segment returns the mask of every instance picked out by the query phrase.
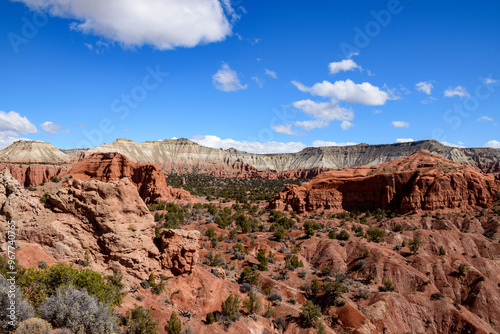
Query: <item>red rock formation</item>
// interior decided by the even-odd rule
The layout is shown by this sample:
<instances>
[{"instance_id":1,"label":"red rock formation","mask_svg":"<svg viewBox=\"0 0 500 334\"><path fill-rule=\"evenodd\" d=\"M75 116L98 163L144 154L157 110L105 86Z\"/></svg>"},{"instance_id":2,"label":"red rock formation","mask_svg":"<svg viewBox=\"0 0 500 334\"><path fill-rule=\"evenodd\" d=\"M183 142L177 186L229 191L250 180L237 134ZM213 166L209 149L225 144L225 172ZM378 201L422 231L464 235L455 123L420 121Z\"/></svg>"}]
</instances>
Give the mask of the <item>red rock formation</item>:
<instances>
[{"instance_id":1,"label":"red rock formation","mask_svg":"<svg viewBox=\"0 0 500 334\"><path fill-rule=\"evenodd\" d=\"M163 232L161 240L161 250L162 254L160 258L163 269L168 269L175 276L192 273L197 263L198 259L199 246L198 241L201 235L199 231L188 231L177 229L168 229Z\"/></svg>"},{"instance_id":2,"label":"red rock formation","mask_svg":"<svg viewBox=\"0 0 500 334\"><path fill-rule=\"evenodd\" d=\"M152 164L138 164L131 161L123 155L115 152L110 153L95 153L79 161L66 173L80 180L88 180L93 179L107 182L113 180L117 180L126 177L132 181L136 186L141 197L147 203L151 203L176 199L179 200L193 200L189 192L181 189L176 189L168 187L163 173L160 168Z\"/></svg>"},{"instance_id":3,"label":"red rock formation","mask_svg":"<svg viewBox=\"0 0 500 334\"><path fill-rule=\"evenodd\" d=\"M35 164L31 165L21 164L12 164L2 163L0 166L0 170L9 169L11 174L22 186L27 187L33 187L46 182L50 181L51 177L60 175L68 171L71 167L71 165L53 165Z\"/></svg>"},{"instance_id":4,"label":"red rock formation","mask_svg":"<svg viewBox=\"0 0 500 334\"><path fill-rule=\"evenodd\" d=\"M381 208L404 213L421 210L471 210L491 206L493 195L500 190L500 182L496 181L493 176L481 174L469 166L456 163L424 150L416 152L409 157L400 158L383 164L370 167L364 166L352 168L340 171L329 171L318 176L311 181L300 185L290 185L284 191L273 198L270 204L270 208L284 210L294 210L300 213L308 211L323 210L339 211L346 210L356 210L363 211Z\"/></svg>"}]
</instances>

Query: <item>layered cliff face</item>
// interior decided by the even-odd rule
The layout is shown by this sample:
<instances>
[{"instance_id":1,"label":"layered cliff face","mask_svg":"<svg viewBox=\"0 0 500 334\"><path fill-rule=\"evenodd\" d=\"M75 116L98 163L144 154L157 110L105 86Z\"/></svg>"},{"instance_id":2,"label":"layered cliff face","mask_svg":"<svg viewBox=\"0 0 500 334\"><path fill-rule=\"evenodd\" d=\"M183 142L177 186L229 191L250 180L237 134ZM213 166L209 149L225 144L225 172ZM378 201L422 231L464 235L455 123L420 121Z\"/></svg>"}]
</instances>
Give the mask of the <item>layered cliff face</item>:
<instances>
[{"instance_id":1,"label":"layered cliff face","mask_svg":"<svg viewBox=\"0 0 500 334\"><path fill-rule=\"evenodd\" d=\"M139 164L131 161L123 155L115 152L109 153L95 153L85 158L80 160L66 173L77 179L84 180L97 180L105 182L127 178L135 184L140 195L146 203L151 203L175 199L182 200L192 200L190 193L181 189L175 189L168 187L163 173L160 168L152 164Z\"/></svg>"},{"instance_id":2,"label":"layered cliff face","mask_svg":"<svg viewBox=\"0 0 500 334\"><path fill-rule=\"evenodd\" d=\"M378 209L387 209L404 213L421 210L472 210L480 208L485 208L491 205L494 194L500 191L500 183L492 176L481 174L469 166L456 163L422 149L409 157L397 159L383 164L370 167L366 166L356 167L340 171L332 171L324 173L310 181L301 185L291 185L272 199L270 207L274 209L285 210L294 210L300 213L308 211L324 210L339 211L345 210L352 211L358 210L362 211Z\"/></svg>"},{"instance_id":3,"label":"layered cliff face","mask_svg":"<svg viewBox=\"0 0 500 334\"><path fill-rule=\"evenodd\" d=\"M275 171L279 172L300 169L322 168L329 169L343 169L363 165L372 166L410 155L419 150L424 149L456 162L465 163L477 168L485 168L500 160L500 150L488 148L480 148L464 149L445 146L433 140L385 145L372 145L362 144L351 146L321 147L310 147L296 153L280 154L254 154L231 149L226 150L204 147L186 139L168 140L153 142L138 143L125 139L119 139L112 143L89 149L86 154L97 152L118 152L125 155L135 162L156 164L168 173L172 171L179 173L191 172L195 170L216 175L236 176L241 175L251 177L255 170L262 171Z\"/></svg>"}]
</instances>

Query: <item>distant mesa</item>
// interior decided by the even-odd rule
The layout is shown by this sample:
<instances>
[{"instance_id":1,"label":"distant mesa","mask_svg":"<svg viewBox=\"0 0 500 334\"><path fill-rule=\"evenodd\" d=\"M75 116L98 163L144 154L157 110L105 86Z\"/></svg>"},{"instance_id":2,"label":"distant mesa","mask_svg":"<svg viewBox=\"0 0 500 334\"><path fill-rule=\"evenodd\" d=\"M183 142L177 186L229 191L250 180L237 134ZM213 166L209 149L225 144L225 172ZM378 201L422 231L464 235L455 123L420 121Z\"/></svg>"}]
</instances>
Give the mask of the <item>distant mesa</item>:
<instances>
[{"instance_id":1,"label":"distant mesa","mask_svg":"<svg viewBox=\"0 0 500 334\"><path fill-rule=\"evenodd\" d=\"M32 141L17 141L6 148L0 151L0 162L19 163L41 162L46 163L60 163L69 161L72 157L66 154L51 144L46 142Z\"/></svg>"},{"instance_id":2,"label":"distant mesa","mask_svg":"<svg viewBox=\"0 0 500 334\"><path fill-rule=\"evenodd\" d=\"M338 171L331 171L320 174L309 182L298 185L291 185L272 199L269 206L273 209L284 210L293 210L300 213L322 210L337 212L344 211L363 211L379 209L389 210L402 213L417 212L422 210L465 211L475 210L491 206L494 194L500 191L500 181L495 180L493 176L483 174L464 164L457 163L425 150L420 150L407 157L401 158L375 166L360 166Z\"/></svg>"}]
</instances>

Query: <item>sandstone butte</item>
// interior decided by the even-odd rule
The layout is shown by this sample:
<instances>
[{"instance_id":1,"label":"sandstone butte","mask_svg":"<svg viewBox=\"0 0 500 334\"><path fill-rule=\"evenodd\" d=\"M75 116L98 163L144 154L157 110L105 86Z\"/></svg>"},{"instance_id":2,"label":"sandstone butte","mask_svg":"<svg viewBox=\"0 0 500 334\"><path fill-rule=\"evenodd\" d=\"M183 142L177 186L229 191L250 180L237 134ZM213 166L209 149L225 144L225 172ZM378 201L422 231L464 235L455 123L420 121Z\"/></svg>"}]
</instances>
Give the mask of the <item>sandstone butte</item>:
<instances>
[{"instance_id":1,"label":"sandstone butte","mask_svg":"<svg viewBox=\"0 0 500 334\"><path fill-rule=\"evenodd\" d=\"M403 213L416 212L422 210L437 210L468 211L480 208L486 208L491 205L494 194L500 190L500 182L495 180L494 176L482 174L467 165L454 162L424 150L420 150L408 157L401 158L375 166L363 166L351 168L340 171L329 171L321 174L310 181L299 185L290 185L282 192L276 195L270 202L270 208L280 210L293 210L299 213L321 210L338 212L344 210L351 211L356 210L360 211L373 210L378 208Z\"/></svg>"},{"instance_id":2,"label":"sandstone butte","mask_svg":"<svg viewBox=\"0 0 500 334\"><path fill-rule=\"evenodd\" d=\"M188 191L168 187L162 170L157 166L153 164L139 164L131 161L122 154L113 152L107 153L95 153L85 158L80 160L68 171L61 176L65 174L81 180L97 180L105 182L118 180L123 178L127 178L135 184L142 199L147 203L154 203L163 201L180 200L191 201L192 197Z\"/></svg>"}]
</instances>

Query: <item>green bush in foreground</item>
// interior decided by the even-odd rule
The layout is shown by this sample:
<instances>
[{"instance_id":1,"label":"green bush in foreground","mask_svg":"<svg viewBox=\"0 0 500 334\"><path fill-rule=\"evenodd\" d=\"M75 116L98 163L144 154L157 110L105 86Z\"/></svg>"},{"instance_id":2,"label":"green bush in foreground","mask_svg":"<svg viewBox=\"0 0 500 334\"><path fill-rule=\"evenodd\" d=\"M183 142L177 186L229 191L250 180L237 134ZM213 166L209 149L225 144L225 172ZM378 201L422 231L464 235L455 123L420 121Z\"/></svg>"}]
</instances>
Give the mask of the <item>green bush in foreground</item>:
<instances>
[{"instance_id":1,"label":"green bush in foreground","mask_svg":"<svg viewBox=\"0 0 500 334\"><path fill-rule=\"evenodd\" d=\"M158 321L153 318L152 309L146 309L141 306L133 305L136 307L133 309L129 309L126 313L124 318L122 324L125 328L124 334L134 334L138 333L145 334L158 334Z\"/></svg>"}]
</instances>

